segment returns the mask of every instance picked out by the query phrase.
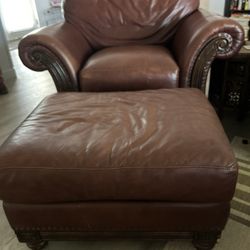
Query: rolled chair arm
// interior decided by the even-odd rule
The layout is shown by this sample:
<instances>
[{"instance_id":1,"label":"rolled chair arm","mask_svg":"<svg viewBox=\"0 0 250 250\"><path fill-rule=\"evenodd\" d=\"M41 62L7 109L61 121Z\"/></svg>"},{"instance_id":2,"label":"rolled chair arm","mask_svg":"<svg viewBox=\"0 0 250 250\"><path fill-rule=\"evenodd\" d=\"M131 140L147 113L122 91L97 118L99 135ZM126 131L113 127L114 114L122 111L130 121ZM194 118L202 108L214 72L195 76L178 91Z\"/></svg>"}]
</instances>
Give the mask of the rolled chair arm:
<instances>
[{"instance_id":1,"label":"rolled chair arm","mask_svg":"<svg viewBox=\"0 0 250 250\"><path fill-rule=\"evenodd\" d=\"M208 73L212 63L216 58L223 59L230 58L238 52L244 43L244 32L242 28L238 23L231 19L212 14L203 10L199 10L194 13L185 19L180 25L174 38L172 46L174 55L180 68L180 87L185 87L190 86L199 88L205 91Z\"/></svg>"},{"instance_id":2,"label":"rolled chair arm","mask_svg":"<svg viewBox=\"0 0 250 250\"><path fill-rule=\"evenodd\" d=\"M19 55L23 63L30 69L37 71L49 70L55 83L58 92L65 91L79 91L77 75L83 64L92 52L92 49L83 36L71 25L67 23L63 23L55 25L46 28L40 29L28 35L23 39L21 41L19 45Z\"/></svg>"}]
</instances>

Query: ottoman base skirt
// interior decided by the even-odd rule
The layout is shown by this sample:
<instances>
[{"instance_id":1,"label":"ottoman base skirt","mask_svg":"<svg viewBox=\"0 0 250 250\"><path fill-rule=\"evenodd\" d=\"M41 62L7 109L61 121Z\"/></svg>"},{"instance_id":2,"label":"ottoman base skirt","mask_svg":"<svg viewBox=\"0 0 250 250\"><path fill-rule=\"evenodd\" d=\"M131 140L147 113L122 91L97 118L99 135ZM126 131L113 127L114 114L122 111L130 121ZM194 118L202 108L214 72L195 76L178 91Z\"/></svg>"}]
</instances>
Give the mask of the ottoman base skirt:
<instances>
[{"instance_id":1,"label":"ottoman base skirt","mask_svg":"<svg viewBox=\"0 0 250 250\"><path fill-rule=\"evenodd\" d=\"M12 227L15 231L20 242L26 242L31 249L40 249L44 247L48 241L52 240L113 239L120 239L125 238L134 239L162 239L166 240L177 239L193 239L194 246L198 249L211 249L213 248L225 225L228 217L230 205L229 203L213 203L209 204L195 203L145 202L81 202L83 203L53 204L38 204L34 205L22 204L14 204L4 203L4 209Z\"/></svg>"}]
</instances>

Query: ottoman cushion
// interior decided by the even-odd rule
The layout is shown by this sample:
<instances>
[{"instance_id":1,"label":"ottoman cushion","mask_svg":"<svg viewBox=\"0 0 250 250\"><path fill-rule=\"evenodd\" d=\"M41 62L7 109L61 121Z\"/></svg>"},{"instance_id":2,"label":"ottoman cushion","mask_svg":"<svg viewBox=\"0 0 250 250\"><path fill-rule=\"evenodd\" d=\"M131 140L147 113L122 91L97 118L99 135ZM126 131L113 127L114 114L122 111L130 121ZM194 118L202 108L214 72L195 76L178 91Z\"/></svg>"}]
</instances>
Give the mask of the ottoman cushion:
<instances>
[{"instance_id":1,"label":"ottoman cushion","mask_svg":"<svg viewBox=\"0 0 250 250\"><path fill-rule=\"evenodd\" d=\"M0 149L0 198L7 202L36 204L41 203L54 203L88 201L158 201L181 202L217 202L230 201L233 195L237 174L237 166L233 153L215 112L203 94L198 89L179 89L167 90L163 89L137 92L99 93L62 93L53 95L45 99L19 127Z\"/></svg>"}]
</instances>

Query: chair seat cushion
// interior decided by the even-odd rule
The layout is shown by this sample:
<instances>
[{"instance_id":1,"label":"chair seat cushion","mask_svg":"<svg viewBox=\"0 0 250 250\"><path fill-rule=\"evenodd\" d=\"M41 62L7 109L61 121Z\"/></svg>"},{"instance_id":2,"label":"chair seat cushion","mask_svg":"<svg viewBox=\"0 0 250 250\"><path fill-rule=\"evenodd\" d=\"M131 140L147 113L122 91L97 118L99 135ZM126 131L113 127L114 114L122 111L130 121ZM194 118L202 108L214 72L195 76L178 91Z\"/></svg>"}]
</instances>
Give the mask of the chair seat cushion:
<instances>
[{"instance_id":1,"label":"chair seat cushion","mask_svg":"<svg viewBox=\"0 0 250 250\"><path fill-rule=\"evenodd\" d=\"M91 201L159 201L182 202L227 202L231 200L234 191L237 174L237 165L232 150L218 119L213 109L205 97L198 89L181 89L167 90L163 89L134 92L102 93L64 93L52 95L44 100L35 110L19 127L0 149L0 198L6 202L17 203L53 203Z\"/></svg>"},{"instance_id":2,"label":"chair seat cushion","mask_svg":"<svg viewBox=\"0 0 250 250\"><path fill-rule=\"evenodd\" d=\"M155 89L164 88L171 88L178 87L179 69L168 49L161 46L129 46L125 47L119 47L107 48L100 51L91 56L80 73L79 80L80 78L80 87L82 91L121 91Z\"/></svg>"}]
</instances>

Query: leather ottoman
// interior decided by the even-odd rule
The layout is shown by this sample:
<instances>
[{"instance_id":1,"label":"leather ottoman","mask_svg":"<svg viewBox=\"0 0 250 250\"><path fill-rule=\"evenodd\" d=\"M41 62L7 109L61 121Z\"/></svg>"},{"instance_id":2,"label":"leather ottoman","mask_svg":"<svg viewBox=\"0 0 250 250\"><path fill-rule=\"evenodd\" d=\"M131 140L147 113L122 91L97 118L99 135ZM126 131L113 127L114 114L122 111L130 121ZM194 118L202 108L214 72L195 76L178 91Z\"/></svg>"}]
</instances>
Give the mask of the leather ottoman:
<instances>
[{"instance_id":1,"label":"leather ottoman","mask_svg":"<svg viewBox=\"0 0 250 250\"><path fill-rule=\"evenodd\" d=\"M0 194L8 220L21 242L26 242L31 249L41 249L48 240L69 240L115 238L178 239L192 239L196 249L212 249L225 225L229 215L230 203L234 193L237 175L237 164L229 143L215 112L203 94L198 89L181 89L165 90L152 91L101 93L66 93L56 94L46 98L16 130L2 146L0 150Z\"/></svg>"}]
</instances>

